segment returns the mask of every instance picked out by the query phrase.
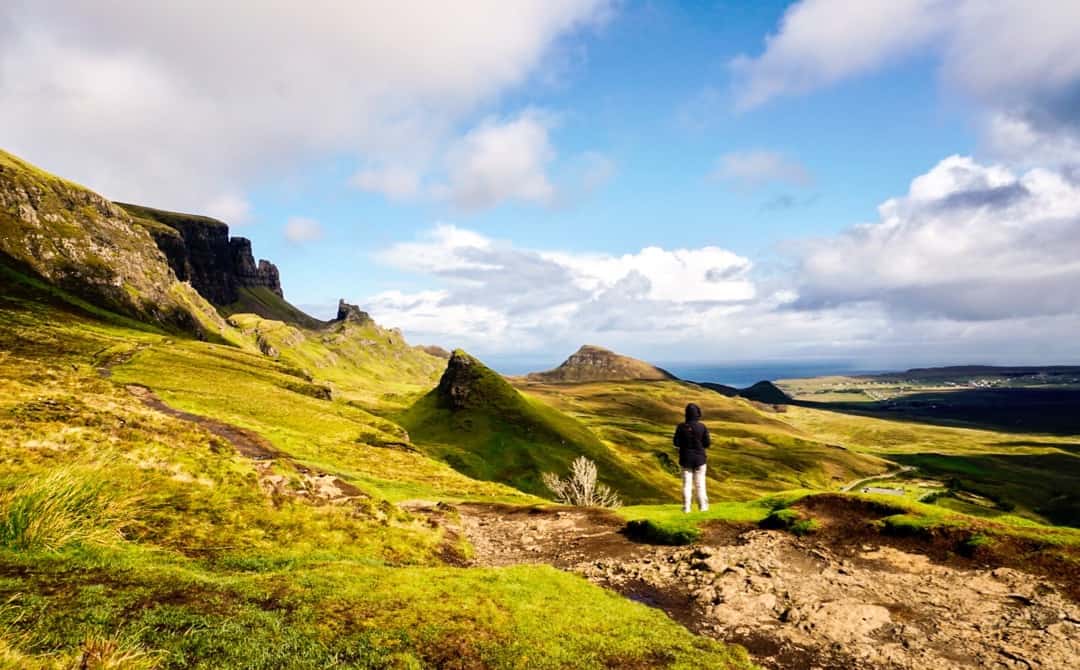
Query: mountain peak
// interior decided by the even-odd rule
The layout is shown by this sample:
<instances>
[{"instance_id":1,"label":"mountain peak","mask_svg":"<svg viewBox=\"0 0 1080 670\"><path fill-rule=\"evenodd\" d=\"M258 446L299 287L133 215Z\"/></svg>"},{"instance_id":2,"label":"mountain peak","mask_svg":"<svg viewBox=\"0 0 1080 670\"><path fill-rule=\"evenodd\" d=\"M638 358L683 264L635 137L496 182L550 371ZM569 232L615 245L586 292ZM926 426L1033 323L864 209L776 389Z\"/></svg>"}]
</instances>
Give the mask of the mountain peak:
<instances>
[{"instance_id":1,"label":"mountain peak","mask_svg":"<svg viewBox=\"0 0 1080 670\"><path fill-rule=\"evenodd\" d=\"M647 362L619 354L599 346L586 344L581 347L557 368L549 371L529 374L528 380L564 383L599 381L625 381L638 380L661 381L677 379L674 375Z\"/></svg>"},{"instance_id":2,"label":"mountain peak","mask_svg":"<svg viewBox=\"0 0 1080 670\"><path fill-rule=\"evenodd\" d=\"M452 353L436 390L439 404L454 411L482 405L499 407L518 399L518 393L505 379L478 360L462 350L458 349Z\"/></svg>"}]
</instances>

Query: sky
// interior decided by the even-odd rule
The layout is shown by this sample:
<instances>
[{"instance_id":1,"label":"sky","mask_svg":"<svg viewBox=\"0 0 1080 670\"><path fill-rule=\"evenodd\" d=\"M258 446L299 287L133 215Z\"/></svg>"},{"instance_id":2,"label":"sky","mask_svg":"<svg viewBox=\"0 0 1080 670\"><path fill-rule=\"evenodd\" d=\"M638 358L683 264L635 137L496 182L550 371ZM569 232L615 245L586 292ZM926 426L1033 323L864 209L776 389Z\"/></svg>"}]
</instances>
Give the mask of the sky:
<instances>
[{"instance_id":1,"label":"sky","mask_svg":"<svg viewBox=\"0 0 1080 670\"><path fill-rule=\"evenodd\" d=\"M805 0L797 2L645 2L605 0L466 0L462 2L138 2L131 0L7 0L0 9L0 147L117 200L219 217L280 267L286 298L317 316L330 317L340 297L360 305L386 326L400 327L411 342L465 348L487 360L556 362L586 342L651 360L726 363L827 360L878 369L919 365L1080 363L1080 48L1080 3L1040 0Z\"/></svg>"}]
</instances>

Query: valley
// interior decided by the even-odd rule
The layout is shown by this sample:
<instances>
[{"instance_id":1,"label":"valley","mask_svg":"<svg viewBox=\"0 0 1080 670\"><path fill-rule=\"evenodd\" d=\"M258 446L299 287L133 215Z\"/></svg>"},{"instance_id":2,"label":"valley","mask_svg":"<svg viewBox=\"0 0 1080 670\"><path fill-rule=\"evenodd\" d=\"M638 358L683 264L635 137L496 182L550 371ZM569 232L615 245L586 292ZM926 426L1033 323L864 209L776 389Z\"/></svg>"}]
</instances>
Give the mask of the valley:
<instances>
[{"instance_id":1,"label":"valley","mask_svg":"<svg viewBox=\"0 0 1080 670\"><path fill-rule=\"evenodd\" d=\"M287 301L275 264L253 257L250 243L217 220L113 202L0 151L0 668L631 668L968 667L990 658L999 667L1066 668L1076 653L1080 563L1078 434L1064 418L1043 425L936 416L881 407L867 392L913 397L940 392L946 382L804 380L731 389L683 382L653 365L588 345L552 371L505 379L466 351L415 346L343 300L334 319L315 320ZM672 433L688 401L700 405L713 439L709 454L710 511L683 515ZM542 475L563 474L583 455L623 505L614 511L557 505ZM943 610L954 614L946 628L933 627Z\"/></svg>"}]
</instances>

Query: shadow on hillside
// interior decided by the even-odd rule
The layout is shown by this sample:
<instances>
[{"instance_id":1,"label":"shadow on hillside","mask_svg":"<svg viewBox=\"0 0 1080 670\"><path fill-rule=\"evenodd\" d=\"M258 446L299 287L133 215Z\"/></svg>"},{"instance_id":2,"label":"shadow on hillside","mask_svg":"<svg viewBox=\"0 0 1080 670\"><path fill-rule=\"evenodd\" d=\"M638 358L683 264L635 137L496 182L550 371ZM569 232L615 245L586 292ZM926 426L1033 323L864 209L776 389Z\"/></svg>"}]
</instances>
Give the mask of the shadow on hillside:
<instances>
[{"instance_id":1,"label":"shadow on hillside","mask_svg":"<svg viewBox=\"0 0 1080 670\"><path fill-rule=\"evenodd\" d=\"M949 455L933 453L894 454L889 457L902 464L916 467L921 475L934 477L949 483L950 488L974 493L992 502L995 512L1010 513L1016 504L1027 508L1056 525L1080 527L1080 460L1073 455L1060 453L1024 454Z\"/></svg>"},{"instance_id":2,"label":"shadow on hillside","mask_svg":"<svg viewBox=\"0 0 1080 670\"><path fill-rule=\"evenodd\" d=\"M1016 433L1042 433L1060 435L1080 435L1080 388L1006 388L1002 389L975 389L946 392L919 393L890 400L870 403L795 401L791 404L817 409L881 418L902 420L946 426L960 425ZM1080 445L1063 445L1063 449L1074 450Z\"/></svg>"}]
</instances>

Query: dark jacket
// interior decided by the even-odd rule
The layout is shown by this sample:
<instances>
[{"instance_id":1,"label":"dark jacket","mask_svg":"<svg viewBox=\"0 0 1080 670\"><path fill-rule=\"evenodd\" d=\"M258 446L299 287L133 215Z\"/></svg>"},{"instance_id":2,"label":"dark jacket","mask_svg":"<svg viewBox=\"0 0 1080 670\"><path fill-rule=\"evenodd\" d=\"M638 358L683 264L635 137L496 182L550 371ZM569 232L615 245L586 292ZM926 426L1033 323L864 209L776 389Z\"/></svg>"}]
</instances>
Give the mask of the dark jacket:
<instances>
[{"instance_id":1,"label":"dark jacket","mask_svg":"<svg viewBox=\"0 0 1080 670\"><path fill-rule=\"evenodd\" d=\"M710 436L707 428L701 421L701 409L695 404L691 403L686 408L685 414L686 422L679 424L676 428L673 440L674 444L679 449L679 465L684 468L697 468L706 464L706 450L710 445Z\"/></svg>"}]
</instances>

